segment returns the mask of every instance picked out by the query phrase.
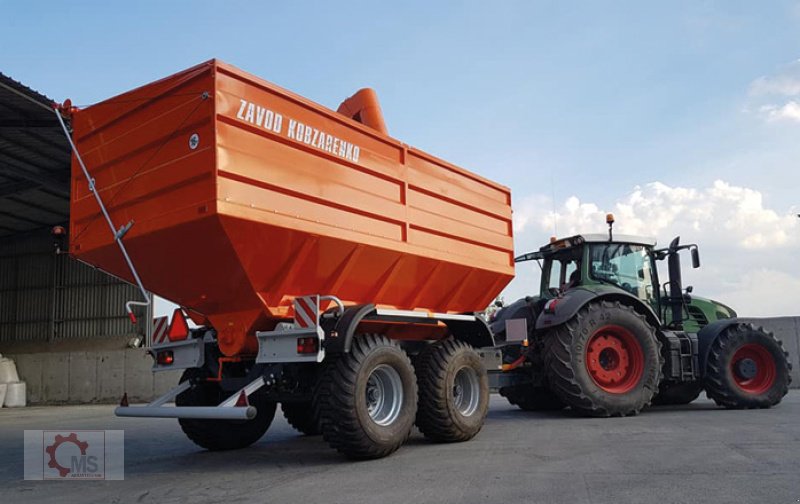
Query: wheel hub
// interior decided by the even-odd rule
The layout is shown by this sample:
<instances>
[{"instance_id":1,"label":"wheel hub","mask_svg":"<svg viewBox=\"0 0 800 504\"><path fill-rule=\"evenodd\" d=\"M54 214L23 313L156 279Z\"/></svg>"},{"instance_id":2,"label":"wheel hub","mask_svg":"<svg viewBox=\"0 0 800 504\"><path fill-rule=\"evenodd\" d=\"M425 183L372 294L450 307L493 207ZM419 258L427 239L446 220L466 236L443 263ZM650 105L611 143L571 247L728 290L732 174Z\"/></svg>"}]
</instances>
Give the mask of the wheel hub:
<instances>
[{"instance_id":1,"label":"wheel hub","mask_svg":"<svg viewBox=\"0 0 800 504\"><path fill-rule=\"evenodd\" d=\"M777 374L777 367L774 358L764 345L756 343L747 343L738 348L734 353L730 363L730 370L736 385L746 393L757 395L767 392L774 384Z\"/></svg>"},{"instance_id":2,"label":"wheel hub","mask_svg":"<svg viewBox=\"0 0 800 504\"><path fill-rule=\"evenodd\" d=\"M399 416L403 401L403 385L399 373L389 365L381 364L372 371L367 381L364 397L368 415L377 425L386 426L392 424Z\"/></svg>"},{"instance_id":3,"label":"wheel hub","mask_svg":"<svg viewBox=\"0 0 800 504\"><path fill-rule=\"evenodd\" d=\"M602 389L607 392L621 394L632 390L639 382L642 377L644 368L644 357L641 346L634 336L627 330L618 326L606 326L595 332L588 342L586 353L586 368L594 382Z\"/></svg>"}]
</instances>

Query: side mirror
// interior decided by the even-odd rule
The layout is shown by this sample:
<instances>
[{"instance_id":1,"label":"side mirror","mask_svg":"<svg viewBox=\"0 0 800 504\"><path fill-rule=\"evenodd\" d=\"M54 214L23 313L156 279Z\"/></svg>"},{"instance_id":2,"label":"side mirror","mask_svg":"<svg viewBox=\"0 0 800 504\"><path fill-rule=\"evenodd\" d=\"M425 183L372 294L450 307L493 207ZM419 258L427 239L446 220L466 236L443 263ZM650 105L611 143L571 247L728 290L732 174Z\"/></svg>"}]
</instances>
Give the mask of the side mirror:
<instances>
[{"instance_id":1,"label":"side mirror","mask_svg":"<svg viewBox=\"0 0 800 504\"><path fill-rule=\"evenodd\" d=\"M494 305L494 306L498 308L502 308L503 306L503 301L498 299L499 300L495 300Z\"/></svg>"},{"instance_id":2,"label":"side mirror","mask_svg":"<svg viewBox=\"0 0 800 504\"><path fill-rule=\"evenodd\" d=\"M700 264L699 251L697 247L691 249L691 253L692 263L693 268L696 269L700 267Z\"/></svg>"},{"instance_id":3,"label":"side mirror","mask_svg":"<svg viewBox=\"0 0 800 504\"><path fill-rule=\"evenodd\" d=\"M692 293L693 291L693 286L687 286L685 289L686 293Z\"/></svg>"}]
</instances>

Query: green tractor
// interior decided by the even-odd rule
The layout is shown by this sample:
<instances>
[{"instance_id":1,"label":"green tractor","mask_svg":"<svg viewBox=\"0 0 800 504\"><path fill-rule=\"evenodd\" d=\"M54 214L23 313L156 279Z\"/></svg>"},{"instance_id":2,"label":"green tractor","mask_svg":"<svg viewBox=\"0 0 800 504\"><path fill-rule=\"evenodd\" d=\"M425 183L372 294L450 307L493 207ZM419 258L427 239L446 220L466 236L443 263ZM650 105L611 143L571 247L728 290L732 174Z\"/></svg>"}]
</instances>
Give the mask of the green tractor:
<instances>
[{"instance_id":1,"label":"green tractor","mask_svg":"<svg viewBox=\"0 0 800 504\"><path fill-rule=\"evenodd\" d=\"M608 215L609 234L579 235L554 241L536 251L516 258L516 262L536 260L541 268L541 286L539 296L527 297L499 309L491 318L490 325L502 351L502 371L491 372L492 384L509 402L525 410L555 410L567 407L595 417L635 415L650 404L686 404L697 398L702 390L719 405L729 408L767 408L778 404L788 391L791 365L780 341L772 334L736 318L736 312L721 303L692 295L692 287L682 287L680 252L689 249L694 269L700 266L697 245L681 245L678 237L666 248L657 250L653 239L612 234L613 216ZM669 279L660 284L656 263L667 260Z\"/></svg>"}]
</instances>

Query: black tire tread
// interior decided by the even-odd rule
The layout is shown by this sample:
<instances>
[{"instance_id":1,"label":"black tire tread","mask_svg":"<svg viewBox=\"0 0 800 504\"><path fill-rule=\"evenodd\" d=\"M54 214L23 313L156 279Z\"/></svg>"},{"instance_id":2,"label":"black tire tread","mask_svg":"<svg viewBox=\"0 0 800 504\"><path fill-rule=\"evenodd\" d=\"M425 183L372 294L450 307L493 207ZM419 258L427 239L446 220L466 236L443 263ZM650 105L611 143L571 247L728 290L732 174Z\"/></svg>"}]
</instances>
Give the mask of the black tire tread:
<instances>
[{"instance_id":1,"label":"black tire tread","mask_svg":"<svg viewBox=\"0 0 800 504\"><path fill-rule=\"evenodd\" d=\"M768 408L777 405L787 393L792 380L791 373L792 365L781 341L773 333L749 323L743 323L728 328L719 335L711 346L707 361L705 383L706 395L718 405L730 409ZM769 391L767 398L743 400L736 392L727 386L723 377L727 371L723 362L728 353L733 351L731 340L743 339L753 332L759 333L771 340L780 350L784 357L783 362L776 362L776 367L784 366L779 370L778 375L786 377L777 387Z\"/></svg>"},{"instance_id":2,"label":"black tire tread","mask_svg":"<svg viewBox=\"0 0 800 504\"><path fill-rule=\"evenodd\" d=\"M573 333L578 330L581 321L586 311L618 309L629 312L643 322L650 330L651 335L657 346L658 372L657 383L661 381L663 374L663 357L661 353L661 343L656 336L655 331L642 314L636 312L633 308L618 301L602 301L588 304L575 315L572 319L558 327L550 334L544 338L544 344L545 366L551 389L559 398L577 412L590 416L600 417L637 415L644 408L650 405L657 390L657 386L652 389L640 406L614 411L604 407L592 397L584 393L579 385L572 367L571 357Z\"/></svg>"},{"instance_id":3,"label":"black tire tread","mask_svg":"<svg viewBox=\"0 0 800 504\"><path fill-rule=\"evenodd\" d=\"M476 358L480 359L473 347L464 342L456 340L451 337L429 345L417 358L415 368L417 376L418 390L418 409L416 419L416 424L421 433L427 438L439 442L459 442L466 441L474 437L480 430L480 426L475 430L466 430L460 427L453 419L449 410L447 398L447 378L449 363L460 354L469 353L475 354ZM481 414L483 418L486 414L488 407Z\"/></svg>"},{"instance_id":4,"label":"black tire tread","mask_svg":"<svg viewBox=\"0 0 800 504\"><path fill-rule=\"evenodd\" d=\"M320 415L323 438L331 447L351 458L358 459L372 459L384 457L397 450L410 436L412 423L402 438L393 443L382 446L372 441L364 431L353 413L356 409L356 400L355 393L357 376L361 364L372 350L381 346L395 348L413 371L410 360L406 354L396 343L385 336L377 334L363 334L353 339L350 353L339 356L330 362L320 387L318 404ZM417 395L416 382L412 394Z\"/></svg>"}]
</instances>

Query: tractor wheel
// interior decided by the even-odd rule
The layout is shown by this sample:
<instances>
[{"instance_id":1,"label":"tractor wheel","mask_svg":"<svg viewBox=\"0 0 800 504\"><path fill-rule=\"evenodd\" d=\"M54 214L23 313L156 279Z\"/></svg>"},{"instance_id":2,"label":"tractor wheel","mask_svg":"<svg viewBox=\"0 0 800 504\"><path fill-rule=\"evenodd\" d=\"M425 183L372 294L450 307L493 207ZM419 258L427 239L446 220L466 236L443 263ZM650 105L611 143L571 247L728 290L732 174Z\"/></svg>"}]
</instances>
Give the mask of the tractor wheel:
<instances>
[{"instance_id":1,"label":"tractor wheel","mask_svg":"<svg viewBox=\"0 0 800 504\"><path fill-rule=\"evenodd\" d=\"M321 434L318 418L316 415L311 400L304 402L281 403L281 408L286 421L296 430L305 435L312 436Z\"/></svg>"},{"instance_id":2,"label":"tractor wheel","mask_svg":"<svg viewBox=\"0 0 800 504\"><path fill-rule=\"evenodd\" d=\"M698 382L688 382L675 384L668 386L662 386L653 400L653 405L683 405L691 403L698 398L703 389L702 383Z\"/></svg>"},{"instance_id":3,"label":"tractor wheel","mask_svg":"<svg viewBox=\"0 0 800 504\"><path fill-rule=\"evenodd\" d=\"M418 409L416 417L416 425L426 438L439 442L455 442L468 440L475 436L481 429L488 410L489 396L488 375L477 352L468 344L451 338L429 345L416 359L416 369L418 389Z\"/></svg>"},{"instance_id":4,"label":"tractor wheel","mask_svg":"<svg viewBox=\"0 0 800 504\"><path fill-rule=\"evenodd\" d=\"M417 409L417 388L414 370L406 353L394 342L383 335L368 334L354 337L350 353L342 355L332 362L323 379L328 381L321 388L319 402L323 437L332 447L349 457L357 459L370 459L384 457L397 450L409 436L414 423Z\"/></svg>"},{"instance_id":5,"label":"tractor wheel","mask_svg":"<svg viewBox=\"0 0 800 504\"><path fill-rule=\"evenodd\" d=\"M617 302L600 301L588 304L579 311L573 319L558 327L545 337L545 366L548 380L552 389L559 398L573 409L587 415L600 417L634 415L650 404L660 382L662 370L662 357L654 329L647 323L646 319L632 308Z\"/></svg>"},{"instance_id":6,"label":"tractor wheel","mask_svg":"<svg viewBox=\"0 0 800 504\"><path fill-rule=\"evenodd\" d=\"M262 389L248 396L249 403L258 410L255 418L247 420L179 419L179 425L188 438L200 447L213 451L229 450L247 447L255 442L265 434L273 420L276 409L276 403L268 400ZM207 376L206 370L196 369L186 369L179 381L194 380L196 384L176 397L176 406L216 406L229 396L214 382L203 381Z\"/></svg>"},{"instance_id":7,"label":"tractor wheel","mask_svg":"<svg viewBox=\"0 0 800 504\"><path fill-rule=\"evenodd\" d=\"M791 365L780 341L771 334L750 324L739 324L728 328L719 335L712 345L708 357L705 382L707 396L715 401L718 405L733 409L754 408L768 408L779 403L787 393L791 378L790 373Z\"/></svg>"},{"instance_id":8,"label":"tractor wheel","mask_svg":"<svg viewBox=\"0 0 800 504\"><path fill-rule=\"evenodd\" d=\"M525 411L560 411L568 406L548 387L536 387L532 385L518 385L514 386L501 388L499 392L501 396L505 397L511 405L516 406Z\"/></svg>"}]
</instances>

